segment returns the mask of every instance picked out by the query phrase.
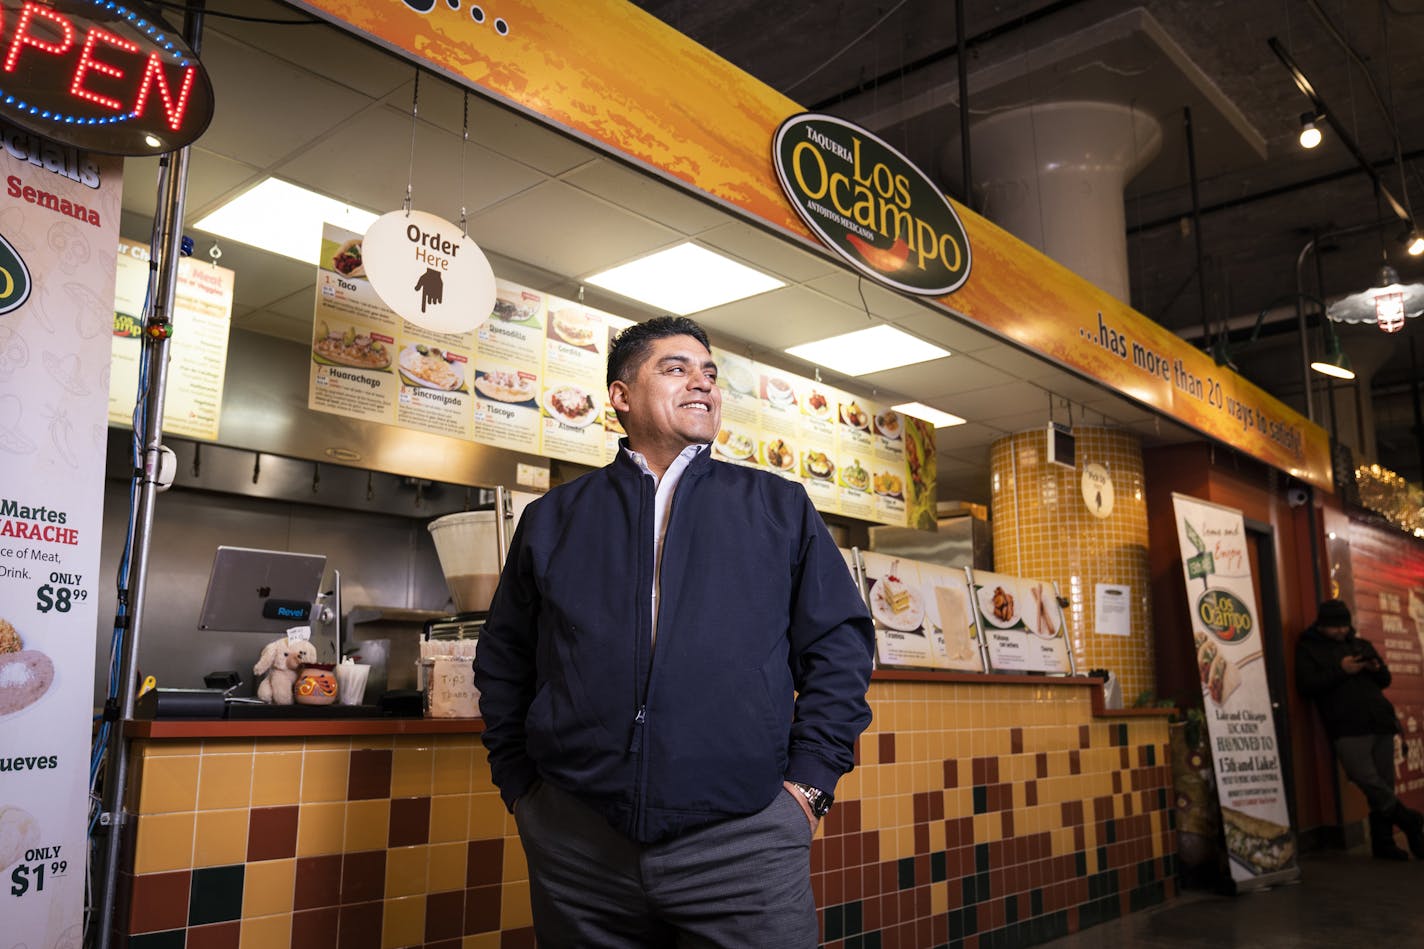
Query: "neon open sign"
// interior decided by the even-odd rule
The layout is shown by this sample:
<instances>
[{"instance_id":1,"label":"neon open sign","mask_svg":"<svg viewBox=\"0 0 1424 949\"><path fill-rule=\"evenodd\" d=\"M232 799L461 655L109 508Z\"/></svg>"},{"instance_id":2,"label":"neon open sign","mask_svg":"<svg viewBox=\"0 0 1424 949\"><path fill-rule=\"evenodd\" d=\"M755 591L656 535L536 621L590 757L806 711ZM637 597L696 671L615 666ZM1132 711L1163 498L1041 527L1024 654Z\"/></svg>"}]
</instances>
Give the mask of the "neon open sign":
<instances>
[{"instance_id":1,"label":"neon open sign","mask_svg":"<svg viewBox=\"0 0 1424 949\"><path fill-rule=\"evenodd\" d=\"M53 140L93 151L127 155L148 155L174 150L196 139L206 129L213 112L213 97L207 74L185 42L168 27L134 6L108 0L0 0L0 117Z\"/></svg>"}]
</instances>

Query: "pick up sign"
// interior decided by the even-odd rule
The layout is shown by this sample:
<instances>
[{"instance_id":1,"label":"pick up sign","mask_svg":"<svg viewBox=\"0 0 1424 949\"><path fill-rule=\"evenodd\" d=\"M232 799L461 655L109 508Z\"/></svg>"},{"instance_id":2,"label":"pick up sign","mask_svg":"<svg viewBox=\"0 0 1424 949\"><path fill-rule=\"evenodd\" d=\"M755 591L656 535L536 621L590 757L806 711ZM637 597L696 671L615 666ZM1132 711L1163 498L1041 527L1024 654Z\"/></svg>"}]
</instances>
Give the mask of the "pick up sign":
<instances>
[{"instance_id":1,"label":"pick up sign","mask_svg":"<svg viewBox=\"0 0 1424 949\"><path fill-rule=\"evenodd\" d=\"M431 213L399 210L385 214L372 224L364 237L362 255L366 278L387 306L409 322L428 329L448 333L468 332L484 321L493 310L495 298L494 277L489 262L477 245L455 224Z\"/></svg>"}]
</instances>

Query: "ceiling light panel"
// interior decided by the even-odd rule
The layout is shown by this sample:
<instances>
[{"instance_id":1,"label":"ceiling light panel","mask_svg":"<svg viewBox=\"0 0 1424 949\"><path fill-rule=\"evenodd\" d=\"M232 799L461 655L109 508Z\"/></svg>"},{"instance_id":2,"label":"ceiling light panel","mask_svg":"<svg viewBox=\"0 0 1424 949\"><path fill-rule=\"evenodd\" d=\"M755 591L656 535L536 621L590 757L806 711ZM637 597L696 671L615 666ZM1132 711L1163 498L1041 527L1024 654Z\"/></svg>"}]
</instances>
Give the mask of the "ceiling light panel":
<instances>
[{"instance_id":1,"label":"ceiling light panel","mask_svg":"<svg viewBox=\"0 0 1424 949\"><path fill-rule=\"evenodd\" d=\"M318 261L323 223L330 223L362 235L378 215L275 178L268 178L195 223L197 229L315 265Z\"/></svg>"},{"instance_id":2,"label":"ceiling light panel","mask_svg":"<svg viewBox=\"0 0 1424 949\"><path fill-rule=\"evenodd\" d=\"M693 243L684 243L587 277L585 282L674 314L685 315L771 291L785 286L784 282Z\"/></svg>"},{"instance_id":3,"label":"ceiling light panel","mask_svg":"<svg viewBox=\"0 0 1424 949\"><path fill-rule=\"evenodd\" d=\"M950 352L886 324L876 326L787 348L786 353L845 375L858 376L949 356Z\"/></svg>"},{"instance_id":4,"label":"ceiling light panel","mask_svg":"<svg viewBox=\"0 0 1424 949\"><path fill-rule=\"evenodd\" d=\"M965 424L966 419L934 408L919 402L908 402L892 406L894 410L930 422L937 429L961 425Z\"/></svg>"}]
</instances>

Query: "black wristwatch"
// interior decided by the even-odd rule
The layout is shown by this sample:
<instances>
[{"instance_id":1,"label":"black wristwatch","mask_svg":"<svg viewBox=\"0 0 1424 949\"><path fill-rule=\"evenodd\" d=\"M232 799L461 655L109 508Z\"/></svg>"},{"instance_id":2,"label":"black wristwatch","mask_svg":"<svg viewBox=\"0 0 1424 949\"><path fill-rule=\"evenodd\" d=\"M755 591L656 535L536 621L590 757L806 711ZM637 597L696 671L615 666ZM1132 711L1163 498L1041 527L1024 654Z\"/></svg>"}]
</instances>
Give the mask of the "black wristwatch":
<instances>
[{"instance_id":1,"label":"black wristwatch","mask_svg":"<svg viewBox=\"0 0 1424 949\"><path fill-rule=\"evenodd\" d=\"M824 817L829 811L833 802L833 795L811 786L796 782L791 782L796 789L801 793L808 803L812 814L818 820Z\"/></svg>"}]
</instances>

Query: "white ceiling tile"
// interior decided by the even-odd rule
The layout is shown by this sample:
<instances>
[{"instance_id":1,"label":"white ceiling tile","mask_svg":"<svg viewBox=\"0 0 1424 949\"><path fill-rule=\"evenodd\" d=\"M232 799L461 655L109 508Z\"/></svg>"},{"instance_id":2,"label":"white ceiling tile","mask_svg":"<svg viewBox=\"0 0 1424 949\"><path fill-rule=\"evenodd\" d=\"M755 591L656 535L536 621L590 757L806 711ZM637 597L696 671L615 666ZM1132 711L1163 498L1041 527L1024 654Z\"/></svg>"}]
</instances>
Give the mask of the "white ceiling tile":
<instances>
[{"instance_id":1,"label":"white ceiling tile","mask_svg":"<svg viewBox=\"0 0 1424 949\"><path fill-rule=\"evenodd\" d=\"M196 146L192 149L185 198L185 220L195 221L234 194L259 181L260 173L256 167ZM143 215L148 221L146 227L151 225L158 198L158 158L126 158L125 162L122 203L123 209Z\"/></svg>"},{"instance_id":2,"label":"white ceiling tile","mask_svg":"<svg viewBox=\"0 0 1424 949\"><path fill-rule=\"evenodd\" d=\"M413 183L413 207L456 220L462 205L469 210L472 232L481 210L546 180L541 173L474 144L464 145L459 136L423 122L416 128L413 165L410 117L383 105L344 122L341 128L273 169L281 177L379 213L401 208L408 181Z\"/></svg>"},{"instance_id":3,"label":"white ceiling tile","mask_svg":"<svg viewBox=\"0 0 1424 949\"><path fill-rule=\"evenodd\" d=\"M917 299L882 286L870 278L851 271L844 265L837 265L832 272L809 283L813 287L838 300L861 309L868 307L872 313L884 319L894 321L918 311L925 305Z\"/></svg>"},{"instance_id":4,"label":"white ceiling tile","mask_svg":"<svg viewBox=\"0 0 1424 949\"><path fill-rule=\"evenodd\" d=\"M688 235L694 235L719 225L727 219L725 213L693 197L676 192L663 182L623 166L609 159L600 159L588 162L561 176L562 181Z\"/></svg>"},{"instance_id":5,"label":"white ceiling tile","mask_svg":"<svg viewBox=\"0 0 1424 949\"><path fill-rule=\"evenodd\" d=\"M894 320L897 325L923 338L949 349L953 353L976 353L1005 345L984 331L955 316L922 303Z\"/></svg>"},{"instance_id":6,"label":"white ceiling tile","mask_svg":"<svg viewBox=\"0 0 1424 949\"><path fill-rule=\"evenodd\" d=\"M803 288L791 286L693 314L693 318L710 330L731 335L739 339L778 352L783 359L792 359L780 351L788 347L813 340L862 328L866 325L864 314Z\"/></svg>"},{"instance_id":7,"label":"white ceiling tile","mask_svg":"<svg viewBox=\"0 0 1424 949\"><path fill-rule=\"evenodd\" d=\"M262 310L232 321L234 329L254 332L289 340L307 345L311 342L312 325L309 318L304 322Z\"/></svg>"},{"instance_id":8,"label":"white ceiling tile","mask_svg":"<svg viewBox=\"0 0 1424 949\"><path fill-rule=\"evenodd\" d=\"M1013 381L1014 377L965 356L952 355L926 362L870 374L859 378L869 383L903 392L919 400L932 404L935 397L946 397L957 393ZM946 407L944 411L955 411Z\"/></svg>"},{"instance_id":9,"label":"white ceiling tile","mask_svg":"<svg viewBox=\"0 0 1424 949\"><path fill-rule=\"evenodd\" d=\"M482 213L471 221L471 237L500 253L551 271L580 278L672 244L678 236L675 231L652 223L560 181L547 181Z\"/></svg>"},{"instance_id":10,"label":"white ceiling tile","mask_svg":"<svg viewBox=\"0 0 1424 949\"><path fill-rule=\"evenodd\" d=\"M945 409L971 420L981 420L1027 412L1042 411L1046 422L1048 409L1047 394L1025 381L1006 384L984 387L957 394L954 398L941 400L946 404L959 407Z\"/></svg>"},{"instance_id":11,"label":"white ceiling tile","mask_svg":"<svg viewBox=\"0 0 1424 949\"><path fill-rule=\"evenodd\" d=\"M780 277L792 283L803 283L833 271L836 265L813 252L740 221L729 220L719 226L698 235L698 242L737 257L751 265Z\"/></svg>"}]
</instances>

